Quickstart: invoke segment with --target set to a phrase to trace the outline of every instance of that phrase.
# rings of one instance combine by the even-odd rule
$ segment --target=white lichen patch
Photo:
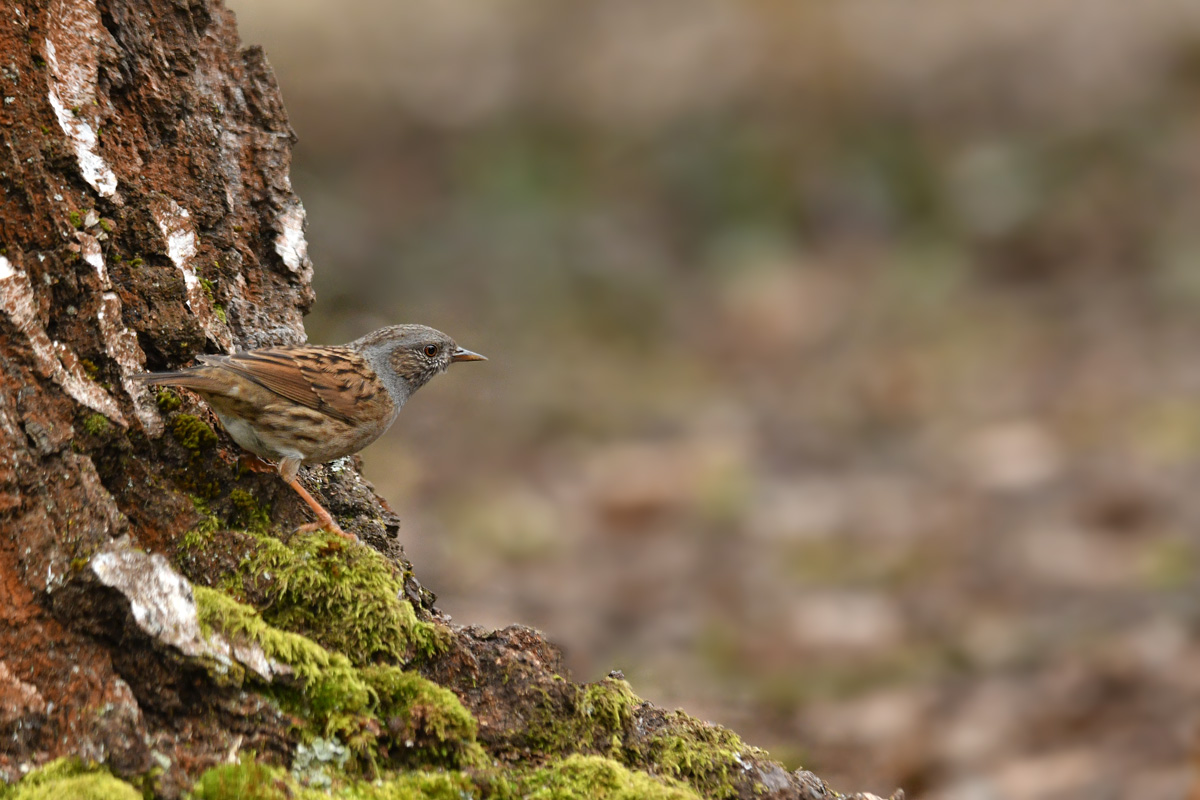
[[[207,336],[228,351],[232,346],[232,337],[227,327],[215,314],[211,302],[200,281],[192,262],[198,252],[195,233],[188,210],[169,197],[155,197],[150,204],[151,212],[165,240],[168,256],[180,272],[185,283],[185,301],[189,310],[198,318]]]
[[[120,367],[122,385],[134,404],[136,413],[145,431],[153,436],[161,435],[164,425],[157,411],[156,401],[144,383],[134,379],[134,375],[144,371],[145,355],[138,344],[136,335],[122,324],[122,305],[117,294],[106,290],[102,295],[100,305],[97,310],[97,322],[107,353]]]
[[[190,213],[171,198],[156,198],[151,205],[152,214],[166,242],[168,256],[182,274],[185,283],[186,301],[189,308],[195,314],[197,304],[203,299],[198,278],[190,263],[196,254],[196,238],[190,222]]]
[[[106,289],[109,285],[109,279],[107,274],[105,261],[100,243],[96,238],[83,232],[76,233],[80,246],[80,251],[82,259],[95,269],[102,284]]]
[[[52,378],[68,395],[81,404],[105,416],[124,427],[127,423],[116,402],[101,387],[86,376],[76,356],[63,344],[51,341],[38,314],[34,292],[27,274],[13,266],[6,257],[0,256],[0,312],[4,313],[27,339],[37,364],[37,369],[43,376]]]
[[[76,233],[83,260],[95,268],[103,292],[96,313],[97,324],[107,353],[121,368],[121,381],[123,387],[134,403],[136,412],[144,430],[155,436],[161,434],[164,426],[156,409],[156,403],[148,388],[142,383],[133,379],[132,375],[144,371],[145,355],[137,342],[136,336],[122,323],[122,305],[117,294],[112,291],[101,246],[98,240],[90,234],[81,231]],[[99,217],[91,210],[84,223],[94,215],[96,219],[89,224],[94,225]]]
[[[121,593],[129,603],[129,609],[135,623],[147,635],[189,657],[211,659],[227,667],[236,661],[268,681],[278,674],[289,674],[291,669],[270,659],[257,644],[240,642],[234,646],[216,632],[207,636],[202,632],[191,584],[171,568],[169,562],[160,554],[151,555],[127,546],[118,549],[102,552],[92,558],[89,565],[92,571],[103,584]]]
[[[307,282],[311,280],[313,268],[308,256],[307,242],[304,235],[305,211],[299,200],[294,200],[277,218],[279,232],[274,241],[276,251],[287,268]]]
[[[49,69],[48,97],[61,128],[73,145],[82,176],[101,196],[110,197],[116,193],[117,179],[111,169],[98,153],[98,137],[87,117],[94,107],[98,69],[98,53],[103,31],[99,12],[94,3],[83,0],[57,0],[48,16],[50,21],[45,46],[46,58]]]

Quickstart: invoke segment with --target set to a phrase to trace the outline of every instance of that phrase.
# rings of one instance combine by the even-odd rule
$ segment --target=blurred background
[[[420,577],[459,624],[532,624],[563,645],[575,679],[595,680],[620,667],[641,696],[730,726],[789,765],[812,768],[838,788],[930,798],[1183,798],[1191,789],[1200,674],[1200,9],[1196,0],[839,0],[607,0],[601,3],[450,0],[232,0],[245,42],[265,45],[298,135],[292,181],[305,202],[318,299],[307,324],[313,341],[339,343],[394,321],[425,321],[492,360],[455,369],[414,398],[389,436],[365,453],[366,474],[404,518],[402,538]]]

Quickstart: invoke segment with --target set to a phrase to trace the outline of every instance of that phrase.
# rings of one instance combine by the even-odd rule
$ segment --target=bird
[[[279,475],[317,515],[317,522],[300,526],[300,531],[327,530],[351,539],[357,538],[344,532],[325,508],[297,481],[300,466],[323,463],[356,453],[386,433],[411,395],[454,362],[486,361],[486,357],[457,345],[450,336],[422,324],[402,324],[385,327],[342,346],[311,345],[273,346],[225,354],[204,354],[197,356],[198,365],[178,371],[140,373],[134,377],[149,386],[185,388],[205,399],[235,443],[259,458],[275,464]]]

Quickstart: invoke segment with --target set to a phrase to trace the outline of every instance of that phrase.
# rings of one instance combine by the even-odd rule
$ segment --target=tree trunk
[[[258,776],[273,792],[296,781],[339,785],[360,776],[404,781],[404,770],[446,767],[441,777],[479,795],[611,781],[685,796],[826,797],[824,785],[809,773],[788,773],[726,731],[640,702],[617,676],[585,687],[561,679],[558,652],[534,632],[517,627],[495,632],[456,628],[440,617],[398,550],[398,524],[351,462],[308,471],[309,488],[372,547],[345,544],[322,534],[291,534],[307,512],[277,476],[242,470],[235,447],[197,398],[150,390],[130,378],[139,371],[185,366],[196,354],[305,340],[301,317],[312,299],[302,208],[288,181],[292,133],[271,71],[259,49],[239,49],[233,16],[214,0],[0,0],[0,142],[0,599],[0,789],[59,756],[78,756],[82,764],[34,771],[28,782],[131,780],[158,795],[177,798],[203,776],[202,796],[216,797],[224,781]],[[683,781],[671,789],[645,773]]]

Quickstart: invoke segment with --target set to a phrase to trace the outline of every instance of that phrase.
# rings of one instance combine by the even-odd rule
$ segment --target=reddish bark
[[[273,75],[259,49],[240,50],[232,13],[209,3],[54,1],[3,5],[0,57],[0,404],[0,773],[14,780],[23,766],[68,753],[107,762],[123,774],[151,769],[151,751],[191,750],[197,759],[227,748],[239,731],[271,750],[283,724],[268,713],[255,727],[245,724],[246,701],[210,687],[189,689],[169,654],[131,643],[122,604],[104,603],[102,587],[75,585],[80,563],[117,537],[130,533],[138,546],[163,551],[196,520],[188,490],[196,456],[167,437],[153,396],[127,378],[138,370],[188,362],[193,353],[304,339],[301,316],[312,297],[302,231],[304,213],[288,182],[292,135]],[[218,453],[207,457],[204,466],[236,479]],[[302,513],[280,495],[284,515]]]

